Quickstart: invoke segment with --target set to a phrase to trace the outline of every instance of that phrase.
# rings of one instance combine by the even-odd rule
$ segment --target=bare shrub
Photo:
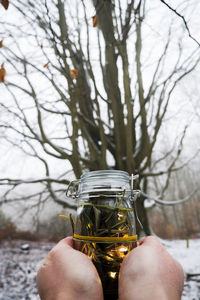
[[[52,217],[47,221],[41,222],[40,222],[37,227],[36,233],[39,239],[41,239],[51,241],[57,241],[67,236],[73,235],[72,234],[72,227],[70,221],[67,220],[63,218],[61,218],[57,215],[56,215]]]
[[[8,220],[6,224],[0,228],[0,240],[2,240],[6,238],[8,238],[12,239],[14,236],[16,232],[16,227],[14,223],[9,220]]]
[[[171,224],[167,224],[166,227],[166,234],[169,239],[172,239],[176,237],[175,226]]]

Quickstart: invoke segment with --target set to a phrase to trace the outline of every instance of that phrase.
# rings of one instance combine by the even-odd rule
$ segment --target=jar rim
[[[129,172],[118,170],[98,170],[96,171],[92,171],[82,174],[80,178],[82,180],[87,179],[93,177],[93,178],[96,177],[100,177],[108,175],[113,176],[121,176],[127,179],[127,181],[130,177],[128,173]]]

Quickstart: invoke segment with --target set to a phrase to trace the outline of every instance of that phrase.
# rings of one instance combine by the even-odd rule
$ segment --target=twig
[[[199,148],[192,157],[191,157],[185,162],[181,165],[176,167],[174,167],[174,168],[170,170],[170,167],[170,166],[165,170],[158,171],[153,173],[154,172],[147,172],[140,174],[140,178],[146,177],[150,177],[151,175],[151,177],[160,176],[166,174],[170,171],[170,172],[175,172],[181,169],[182,169],[190,163],[200,152],[200,148]]]
[[[45,178],[28,180],[24,179],[18,179],[4,178],[0,178],[0,185],[13,185],[26,184],[35,183],[48,182],[52,182],[60,184],[69,184],[69,180],[62,179],[62,180],[52,178],[48,177],[43,177]]]
[[[200,188],[196,188],[191,194],[182,199],[171,201],[165,201],[158,198],[161,196],[155,197],[153,197],[148,195],[142,191],[141,192],[142,195],[148,199],[153,200],[157,203],[163,205],[173,205],[180,204],[187,201],[191,199],[191,198],[199,189]]]
[[[193,277],[200,276],[200,273],[186,273],[187,278]]]
[[[172,11],[183,20],[184,24],[190,38],[197,43],[197,44],[200,48],[200,42],[199,42],[192,36],[186,20],[184,16],[180,14],[177,10],[172,7],[167,3],[165,3],[167,2],[163,0],[159,0],[164,4]]]

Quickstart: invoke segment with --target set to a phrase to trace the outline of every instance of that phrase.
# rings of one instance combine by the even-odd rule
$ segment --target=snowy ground
[[[53,243],[28,242],[30,246],[30,252],[26,253],[20,250],[22,245],[28,243],[24,241],[14,241],[6,242],[7,241],[0,243],[0,300],[39,300],[39,296],[37,294],[37,290],[35,282],[35,277],[38,269],[49,250],[53,247]],[[196,273],[200,273],[200,239],[190,240],[190,247],[186,248],[186,241],[182,241],[178,240],[174,241],[162,240],[163,243],[168,250],[183,266],[185,273],[195,274]],[[200,300],[200,276],[192,277],[187,281],[186,279],[182,300]]]
[[[27,244],[27,242],[28,241],[12,241],[8,242],[3,242],[0,246],[0,300],[38,300],[40,299],[38,295],[35,281],[35,277],[38,269],[49,250],[53,247],[53,244],[47,243],[32,242],[28,242],[30,246],[30,252],[28,253],[21,250],[21,246]]]
[[[200,276],[196,276],[190,277],[187,281],[187,274],[200,274],[200,239],[189,240],[189,248],[186,247],[186,241],[182,240],[166,241],[162,241],[164,245],[172,256],[180,262],[183,267],[185,274],[185,282],[184,289],[182,297],[182,300],[200,300]]]

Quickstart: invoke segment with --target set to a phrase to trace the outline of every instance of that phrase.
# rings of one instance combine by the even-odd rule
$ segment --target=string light
[[[111,278],[115,279],[117,275],[117,272],[110,272],[108,273]]]

